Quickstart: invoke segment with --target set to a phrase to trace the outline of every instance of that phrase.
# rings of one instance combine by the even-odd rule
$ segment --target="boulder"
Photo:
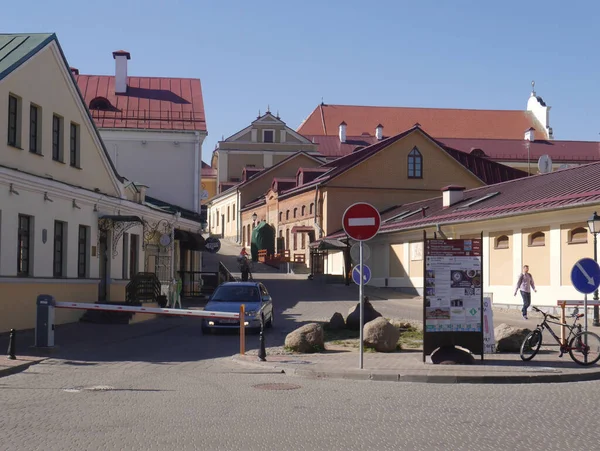
[[[369,322],[364,326],[363,333],[363,341],[365,346],[374,349],[378,352],[392,352],[396,350],[398,341],[400,337],[400,331],[383,317],[378,317]]]
[[[433,364],[441,364],[446,365],[465,364],[469,365],[475,363],[474,358],[471,353],[462,349],[457,348],[453,346],[449,346],[447,347],[441,347],[437,349],[433,352],[431,356],[431,360]]]
[[[522,343],[525,338],[531,331],[531,329],[515,327],[504,323],[497,326],[494,330],[494,334],[496,342],[496,352],[520,352],[520,348]]]
[[[346,318],[346,328],[353,330],[360,330],[360,303],[357,303],[354,307],[350,308],[348,316]],[[364,323],[365,325],[369,322],[377,318],[383,316],[374,309],[372,305],[366,297],[364,304]]]
[[[285,347],[300,353],[312,353],[324,350],[324,336],[323,327],[317,323],[309,323],[295,330],[287,335],[285,339]]]
[[[339,312],[335,312],[329,321],[328,326],[330,330],[339,330],[345,328],[345,324],[344,317]]]

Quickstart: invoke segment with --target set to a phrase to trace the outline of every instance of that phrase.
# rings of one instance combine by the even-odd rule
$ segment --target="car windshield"
[[[212,298],[212,301],[217,302],[259,302],[260,298],[258,288],[253,286],[220,286],[215,292]]]

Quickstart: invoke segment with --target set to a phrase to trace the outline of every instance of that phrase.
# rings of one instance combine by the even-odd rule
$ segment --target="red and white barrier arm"
[[[140,307],[117,305],[82,303],[60,302],[56,302],[54,308],[62,308],[88,310],[111,311],[167,315],[184,316],[227,319],[239,319],[240,313],[213,312],[200,310],[178,309],[147,307]]]

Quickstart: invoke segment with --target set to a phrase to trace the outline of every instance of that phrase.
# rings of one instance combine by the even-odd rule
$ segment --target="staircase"
[[[141,306],[143,302],[159,302],[163,301],[164,296],[161,295],[161,284],[155,273],[148,273],[142,272],[137,274],[126,286],[126,302],[111,302],[103,301],[98,303],[112,305]],[[87,310],[79,321],[100,324],[128,324],[135,313],[130,312]]]

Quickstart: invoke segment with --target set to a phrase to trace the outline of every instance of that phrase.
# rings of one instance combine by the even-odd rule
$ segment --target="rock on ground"
[[[504,323],[497,326],[494,330],[494,334],[496,342],[496,348],[497,352],[520,352],[521,345],[526,336],[532,331],[526,328],[518,328]]]
[[[398,341],[400,337],[400,333],[398,329],[391,324],[383,317],[379,317],[365,324],[363,331],[363,339],[365,346],[373,348],[378,352],[392,352],[396,350]]]
[[[345,325],[344,317],[339,312],[335,312],[332,316],[328,323],[328,325],[329,329],[334,330],[339,330],[345,328],[346,324]]]
[[[323,327],[317,323],[309,323],[293,331],[286,336],[285,341],[285,347],[297,352],[304,353],[312,353],[324,350],[324,336]]]
[[[346,328],[353,330],[360,330],[360,303],[357,303],[354,307],[350,308],[349,313],[346,319]],[[377,312],[369,301],[364,302],[364,325],[377,318],[383,316],[378,312]]]

